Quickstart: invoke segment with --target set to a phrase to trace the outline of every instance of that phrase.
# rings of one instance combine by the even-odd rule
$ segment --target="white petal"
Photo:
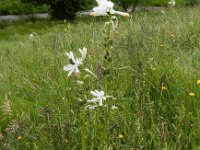
[[[94,12],[105,13],[107,9],[106,7],[94,7],[93,10]]]
[[[84,47],[83,49],[79,49],[80,52],[82,56],[82,59],[85,59],[87,55],[87,49]]]
[[[72,76],[71,75],[74,71],[74,69],[71,69],[68,74],[67,76],[70,77],[68,76]]]
[[[74,63],[75,63],[75,59],[74,55],[72,51],[70,51],[70,60],[71,58]]]
[[[98,99],[97,98],[93,98],[93,99],[86,101],[89,103],[94,103],[98,102]]]
[[[99,95],[98,91],[97,90],[89,92],[94,96],[98,97]]]
[[[101,98],[99,101],[99,106],[102,106],[103,104],[103,100]]]
[[[129,17],[131,16],[127,13],[118,11],[114,11],[114,14],[116,14],[120,15],[124,17]]]
[[[63,70],[66,71],[72,70],[71,69],[75,66],[70,64],[66,66],[64,66]]]
[[[93,12],[89,15],[94,16],[106,16],[109,15],[105,12]]]
[[[108,1],[107,4],[108,7],[113,8],[114,7],[114,3],[113,3],[110,1]]]
[[[64,54],[67,55],[69,59],[71,59],[70,54],[67,52]]]

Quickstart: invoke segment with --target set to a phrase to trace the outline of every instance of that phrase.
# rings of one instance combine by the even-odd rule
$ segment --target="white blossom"
[[[78,67],[80,66],[78,65],[81,65],[83,61],[86,57],[87,53],[87,49],[84,47],[83,49],[79,49],[79,51],[81,54],[81,58],[75,58],[74,54],[71,50],[68,54],[68,52],[64,53],[66,54],[70,61],[70,64],[69,64],[65,66],[64,66],[63,70],[66,71],[70,72],[68,74],[68,78],[73,72],[78,73],[80,72]]]
[[[79,48],[79,52],[81,53],[82,59],[83,60],[86,58],[87,54],[87,49],[85,47],[82,49]]]
[[[79,65],[83,63],[82,62],[80,58],[75,58],[75,57],[72,51],[71,50],[68,54],[66,51],[66,54],[70,60],[70,64],[69,64],[66,66],[64,66],[63,70],[66,71],[70,72],[68,74],[68,78],[73,72],[78,73],[80,72],[78,68]]]
[[[95,11],[90,14],[93,16],[107,16],[109,14],[117,14],[125,17],[129,17],[130,16],[129,14],[124,12],[116,11],[113,9],[114,5],[114,3],[110,1],[106,0],[96,0],[98,4],[98,6],[93,8],[93,11]]]
[[[100,105],[98,106],[103,106],[103,100],[106,100],[106,96],[103,94],[105,94],[104,91],[100,91],[97,90],[89,92],[95,97],[93,99],[86,101],[89,103],[97,103]]]

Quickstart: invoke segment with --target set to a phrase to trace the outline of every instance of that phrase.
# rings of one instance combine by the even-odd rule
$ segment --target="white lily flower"
[[[69,64],[66,66],[64,66],[63,70],[66,71],[70,72],[68,74],[68,78],[73,72],[78,73],[80,72],[78,68],[79,65],[82,64],[82,60],[79,58],[75,58],[73,53],[71,50],[68,54],[66,51],[66,54],[70,60],[70,64]]]
[[[79,48],[79,52],[80,52],[82,56],[82,60],[84,60],[86,57],[87,53],[87,49],[85,47],[82,49]]]
[[[94,91],[89,92],[96,98],[93,98],[93,99],[86,101],[89,103],[98,103],[100,107],[101,106],[103,105],[103,100],[106,100],[106,96],[103,95],[105,94],[104,91],[100,91],[96,90]]]
[[[71,63],[66,66],[64,66],[63,70],[70,72],[68,74],[68,78],[73,72],[78,73],[80,72],[78,68],[80,64],[81,66],[82,62],[86,57],[87,53],[87,49],[84,47],[83,49],[79,49],[80,52],[82,57],[80,58],[75,58],[74,54],[71,50],[69,53],[67,52],[64,54],[67,55],[70,61],[70,62]]]
[[[129,17],[130,16],[129,14],[124,12],[116,11],[113,9],[114,5],[114,3],[110,1],[106,0],[96,0],[98,4],[98,7],[93,8],[93,11],[95,11],[90,14],[93,16],[107,16],[109,14],[117,14],[125,17]]]

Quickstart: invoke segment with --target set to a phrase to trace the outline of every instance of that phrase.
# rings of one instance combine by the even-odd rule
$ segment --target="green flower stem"
[[[86,130],[87,126],[86,117],[86,113],[85,106],[83,106],[82,109],[81,118],[82,116],[82,134],[81,132],[82,136],[82,150],[86,150]]]
[[[110,59],[111,59],[110,55],[111,47],[111,15],[109,15],[108,21],[109,23],[107,29],[106,27],[106,31],[105,35],[106,33],[105,40],[105,47],[106,53],[104,57],[105,60],[104,61],[105,72],[104,73],[104,87],[105,89],[104,90],[106,94],[108,90],[108,76],[110,64]]]

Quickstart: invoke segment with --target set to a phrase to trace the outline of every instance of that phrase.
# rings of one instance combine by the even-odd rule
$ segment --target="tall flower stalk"
[[[107,93],[108,93],[109,89],[108,87],[109,83],[108,78],[110,74],[111,67],[110,65],[112,61],[112,57],[111,52],[113,41],[111,37],[112,33],[114,33],[116,30],[118,26],[118,20],[116,16],[112,16],[115,14],[117,14],[125,17],[129,17],[129,15],[128,13],[116,11],[113,9],[114,5],[111,1],[105,0],[96,0],[98,4],[99,5],[92,10],[95,11],[90,14],[93,16],[106,16],[108,17],[108,21],[105,24],[103,28],[104,38],[104,46],[105,52],[103,64],[104,73],[103,71],[104,77],[104,92]],[[106,120],[105,116],[105,112],[102,106],[102,102],[101,104],[100,102],[101,106],[98,110],[100,111],[99,115],[99,119],[100,127],[99,125],[100,134],[99,136],[100,140],[99,149],[104,149],[106,138],[106,127],[105,120]],[[102,96],[102,91],[100,95]]]
[[[116,11],[113,9],[114,5],[111,1],[105,0],[96,0],[98,4],[99,5],[92,10],[95,11],[90,14],[93,16],[107,16],[108,20],[105,24],[103,28],[104,38],[104,44],[105,54],[103,58],[103,66],[104,72],[103,70],[104,78],[104,90],[99,91],[97,90],[89,92],[93,95],[93,98],[89,100],[86,101],[87,95],[88,90],[85,88],[84,84],[86,84],[84,76],[85,72],[86,73],[88,74],[85,76],[92,75],[91,77],[93,77],[97,78],[97,76],[90,70],[88,68],[82,69],[83,62],[86,57],[87,53],[87,49],[86,48],[80,49],[79,50],[81,54],[80,58],[75,57],[74,53],[70,51],[70,52],[66,54],[69,59],[69,64],[64,66],[64,71],[68,72],[68,77],[69,77],[74,74],[78,79],[77,84],[81,85],[83,84],[81,93],[79,100],[80,103],[81,101],[81,112],[80,114],[82,121],[81,137],[82,143],[82,150],[86,150],[87,148],[87,110],[93,110],[97,112],[94,114],[98,114],[97,120],[94,122],[98,122],[99,136],[99,149],[102,150],[105,148],[106,140],[106,131],[107,127],[106,126],[106,120],[109,118],[106,118],[108,111],[109,110],[104,108],[108,106],[104,104],[105,100],[111,96],[107,96],[104,94],[107,94],[109,90],[108,85],[109,85],[108,78],[110,74],[112,58],[111,52],[113,40],[112,39],[112,35],[116,30],[118,26],[118,20],[116,16],[112,16],[115,14],[120,15],[125,17],[129,17],[128,13]]]

